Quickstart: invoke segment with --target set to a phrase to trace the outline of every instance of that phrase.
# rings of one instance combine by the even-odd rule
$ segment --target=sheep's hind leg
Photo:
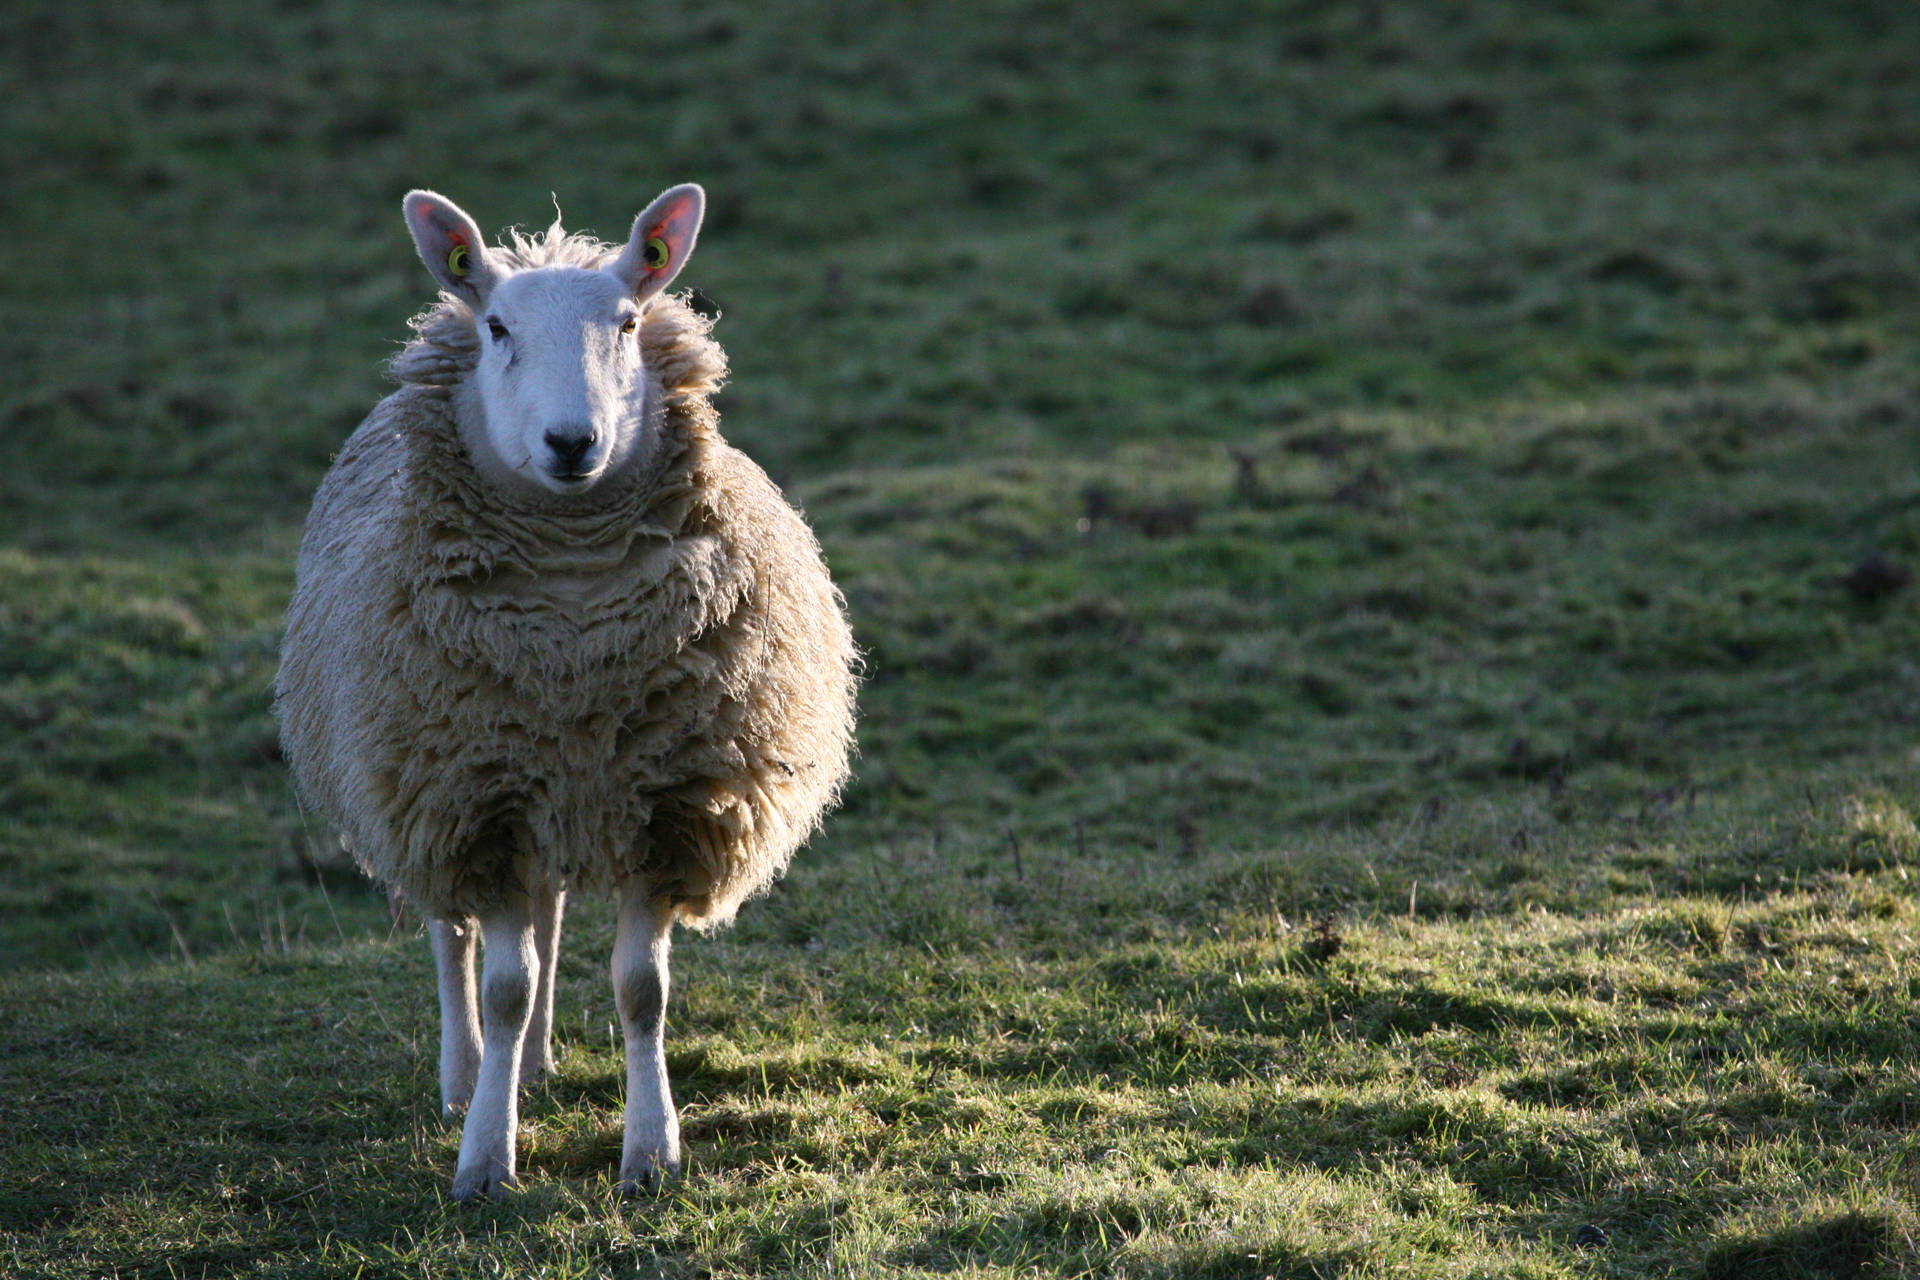
[[[645,884],[634,880],[622,892],[612,967],[616,1000],[623,1027],[627,1068],[627,1097],[619,1192],[629,1196],[656,1189],[681,1172],[677,1115],[672,1101],[664,1054],[664,1018],[669,986],[668,961],[673,912],[664,899],[652,899]]]
[[[452,1121],[465,1111],[471,1101],[482,1057],[482,1040],[474,972],[474,962],[478,932],[472,919],[458,922],[434,920],[428,928],[437,970],[441,1018],[440,1083],[443,1120]]]
[[[539,971],[532,1010],[521,1058],[520,1078],[523,1084],[542,1078],[555,1068],[555,1059],[552,1046],[553,1008],[558,944],[565,903],[565,891],[543,888],[535,892],[533,903],[533,920]]]
[[[484,1046],[478,1079],[463,1131],[452,1194],[457,1201],[497,1195],[516,1186],[517,1101],[519,1065],[537,983],[541,975],[529,902],[523,897],[481,920],[484,948],[480,994],[484,1026]]]

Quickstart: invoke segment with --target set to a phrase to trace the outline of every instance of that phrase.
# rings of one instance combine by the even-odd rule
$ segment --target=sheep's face
[[[506,471],[556,493],[580,493],[648,452],[647,382],[639,345],[642,306],[610,271],[560,267],[538,269],[507,277],[494,288],[476,319],[480,343],[479,361],[472,377],[493,471]]]
[[[704,211],[704,192],[686,183],[660,195],[635,219],[629,241],[614,261],[601,268],[539,267],[514,273],[510,260],[485,247],[475,224],[459,207],[432,192],[414,191],[405,200],[404,213],[421,258],[441,285],[468,305],[475,319],[481,354],[463,397],[475,457],[482,471],[504,482],[525,483],[559,494],[581,494],[647,456],[652,444],[646,375],[639,334],[646,308],[677,274],[692,250]]]

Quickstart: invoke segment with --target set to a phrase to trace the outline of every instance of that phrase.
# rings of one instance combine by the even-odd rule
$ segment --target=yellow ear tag
[[[455,244],[449,252],[447,259],[448,270],[454,277],[465,277],[469,272],[469,250],[465,244]]]
[[[649,271],[658,271],[666,266],[671,256],[671,251],[666,241],[658,235],[648,238],[643,248],[642,262]]]

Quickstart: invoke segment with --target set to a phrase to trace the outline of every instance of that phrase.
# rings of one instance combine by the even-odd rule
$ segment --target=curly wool
[[[424,913],[444,919],[485,912],[514,889],[585,887],[609,891],[635,875],[699,928],[721,923],[778,876],[838,797],[851,752],[856,651],[814,535],[760,468],[721,439],[710,398],[727,372],[710,324],[678,298],[657,298],[641,327],[655,454],[616,487],[585,499],[527,498],[507,509],[476,471],[455,414],[460,384],[478,360],[474,318],[463,303],[444,295],[393,364],[401,388],[384,399],[349,440],[318,491],[301,551],[276,692],[286,753],[303,793],[336,827],[365,870]],[[514,267],[603,264],[614,249],[554,227],[542,238],[517,237],[500,256]]]

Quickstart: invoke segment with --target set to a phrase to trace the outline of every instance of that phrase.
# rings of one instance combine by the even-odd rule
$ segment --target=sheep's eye
[[[633,335],[637,329],[637,321],[635,317],[629,316],[622,323],[619,330],[622,335]]]
[[[664,238],[656,235],[649,238],[643,247],[642,260],[647,269],[656,271],[666,266],[671,256],[670,248]]]
[[[509,336],[509,330],[496,318],[488,317],[487,322],[490,335],[496,341],[505,341]]]
[[[470,256],[468,247],[463,243],[455,243],[448,254],[447,263],[449,272],[456,277],[466,277],[470,272]]]

